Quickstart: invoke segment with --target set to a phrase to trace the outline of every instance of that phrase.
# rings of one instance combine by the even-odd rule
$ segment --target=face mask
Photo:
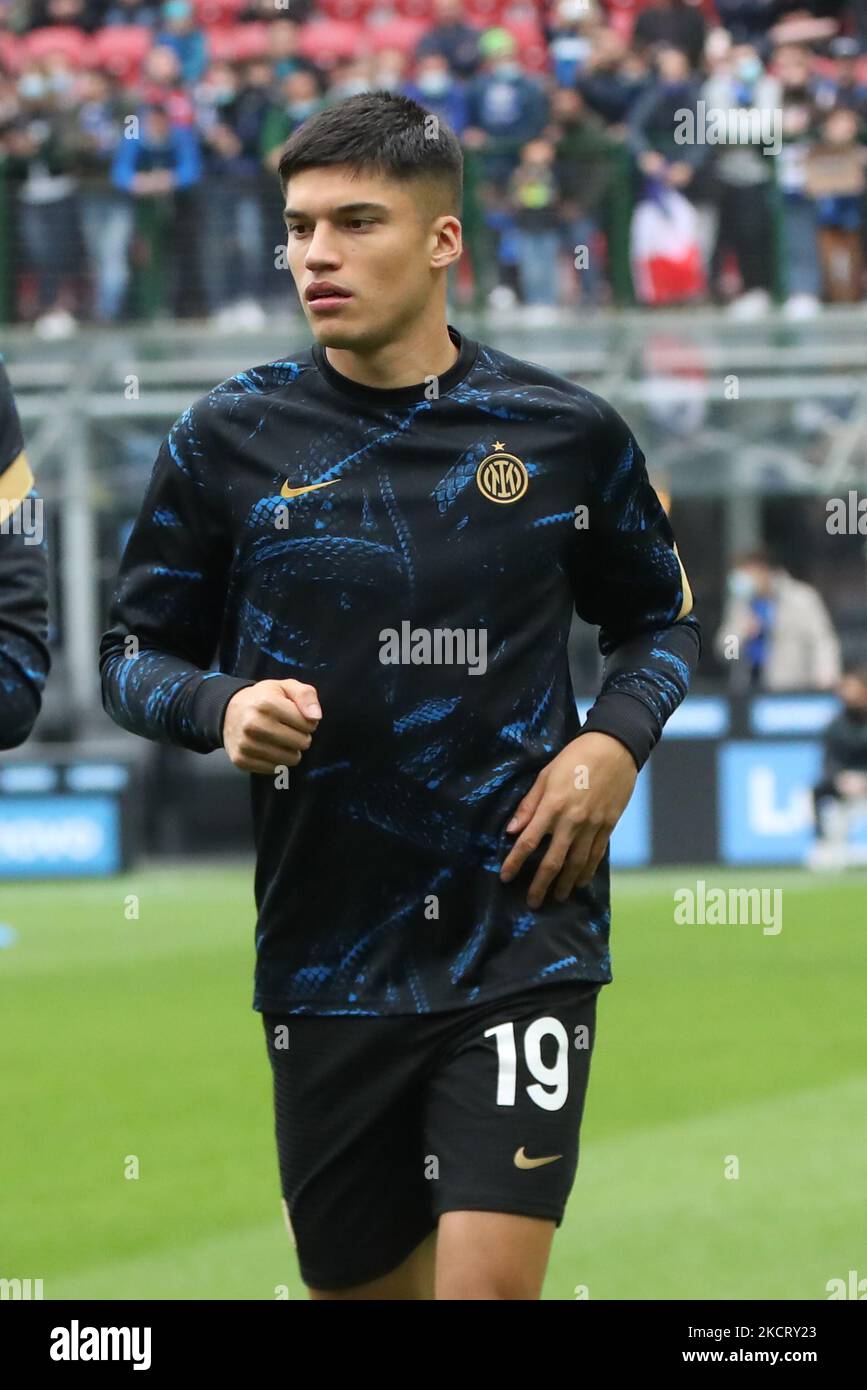
[[[41,76],[34,74],[22,76],[18,84],[18,89],[22,96],[29,98],[37,98],[43,96],[46,91],[46,84],[44,80]]]
[[[235,95],[234,90],[225,86],[224,88],[214,88],[210,89],[210,97],[213,104],[222,106],[231,102]]]
[[[288,107],[288,114],[295,120],[302,121],[312,114],[317,108],[318,103],[314,100],[307,100],[298,102],[290,103]]]
[[[494,67],[493,71],[497,77],[509,79],[519,76],[522,70],[520,64],[509,60],[497,63]]]
[[[448,74],[440,72],[429,72],[420,76],[417,83],[418,87],[426,96],[435,97],[442,96],[448,89],[450,81]]]
[[[733,597],[746,600],[752,598],[756,591],[755,580],[746,570],[735,570],[728,576],[727,585],[729,594]]]
[[[369,91],[368,85],[362,78],[351,78],[342,83],[335,84],[330,91],[341,97],[345,97],[357,95]]]
[[[757,80],[761,73],[762,69],[762,65],[757,57],[748,57],[741,60],[737,66],[736,74],[740,81],[747,83],[751,83]]]

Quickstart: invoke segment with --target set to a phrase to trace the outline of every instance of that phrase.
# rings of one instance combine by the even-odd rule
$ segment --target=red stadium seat
[[[64,54],[75,66],[83,67],[89,59],[91,50],[91,38],[80,29],[67,26],[56,26],[37,29],[23,36],[22,41],[25,60],[40,58],[59,52]]]
[[[217,25],[206,30],[209,61],[246,61],[264,56],[268,49],[268,22],[252,22],[243,24]]]
[[[465,17],[469,23],[482,29],[499,25],[501,13],[507,8],[508,0],[465,0]]]
[[[413,54],[421,38],[431,27],[429,21],[422,19],[401,18],[397,17],[385,21],[379,24],[368,24],[365,29],[365,38],[371,49],[376,52],[386,49],[396,49]]]
[[[318,7],[320,14],[328,19],[346,22],[357,22],[363,20],[377,2],[377,0],[320,0]]]
[[[153,32],[148,26],[108,26],[95,32],[92,39],[91,61],[98,67],[127,80],[134,79],[138,74],[143,60],[153,43]]]
[[[365,32],[361,24],[334,20],[317,20],[303,25],[299,37],[299,53],[327,68],[333,65],[335,61],[354,57],[363,51],[363,39]]]
[[[523,67],[530,72],[542,72],[548,70],[550,57],[545,38],[535,19],[511,19],[505,18],[502,22],[502,27],[512,34],[517,44],[517,54]]]
[[[0,32],[0,70],[11,75],[16,75],[20,72],[24,59],[24,45],[18,36],[5,32]]]
[[[403,18],[432,20],[434,11],[433,0],[394,0],[394,9],[396,16]]]
[[[192,0],[194,12],[198,27],[208,29],[215,25],[227,26],[237,24],[239,15],[246,5],[246,0]]]

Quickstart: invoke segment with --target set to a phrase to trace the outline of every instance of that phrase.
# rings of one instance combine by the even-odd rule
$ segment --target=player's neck
[[[416,324],[409,333],[393,340],[370,353],[327,347],[325,351],[328,362],[345,377],[362,385],[387,390],[419,385],[429,378],[441,376],[453,366],[458,356],[458,349],[449,334],[444,318],[432,332],[427,323]]]

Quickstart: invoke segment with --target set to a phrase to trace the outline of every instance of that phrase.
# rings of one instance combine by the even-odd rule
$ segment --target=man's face
[[[867,715],[867,685],[861,678],[854,674],[847,674],[840,680],[839,691],[841,700],[848,709],[858,715]]]
[[[771,568],[762,563],[748,562],[743,567],[752,580],[755,592],[763,595],[769,593],[772,587],[773,572]]]
[[[308,170],[291,177],[287,185],[284,215],[287,227],[287,258],[306,317],[320,345],[355,350],[375,348],[394,339],[426,307],[436,279],[435,271],[457,257],[448,253],[448,245],[460,247],[460,223],[446,214],[428,217],[416,185],[388,179],[376,174],[340,166]],[[339,293],[308,298],[311,287],[328,281]],[[443,243],[439,234],[445,223],[451,234]]]

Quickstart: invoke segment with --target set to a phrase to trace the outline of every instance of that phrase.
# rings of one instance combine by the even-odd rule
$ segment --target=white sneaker
[[[804,320],[816,317],[821,311],[821,302],[815,295],[804,293],[799,293],[791,296],[786,300],[782,308],[783,316],[789,320]]]
[[[78,322],[72,314],[65,309],[50,310],[37,318],[33,326],[34,333],[39,337],[45,340],[56,340],[68,338],[74,335],[78,328]]]
[[[841,870],[847,867],[848,859],[846,846],[832,843],[819,839],[809,848],[804,861],[806,867],[814,871],[824,872]]]
[[[771,304],[771,298],[769,292],[763,289],[754,289],[741,295],[730,304],[727,311],[730,317],[740,320],[752,320],[760,318],[769,312]]]

